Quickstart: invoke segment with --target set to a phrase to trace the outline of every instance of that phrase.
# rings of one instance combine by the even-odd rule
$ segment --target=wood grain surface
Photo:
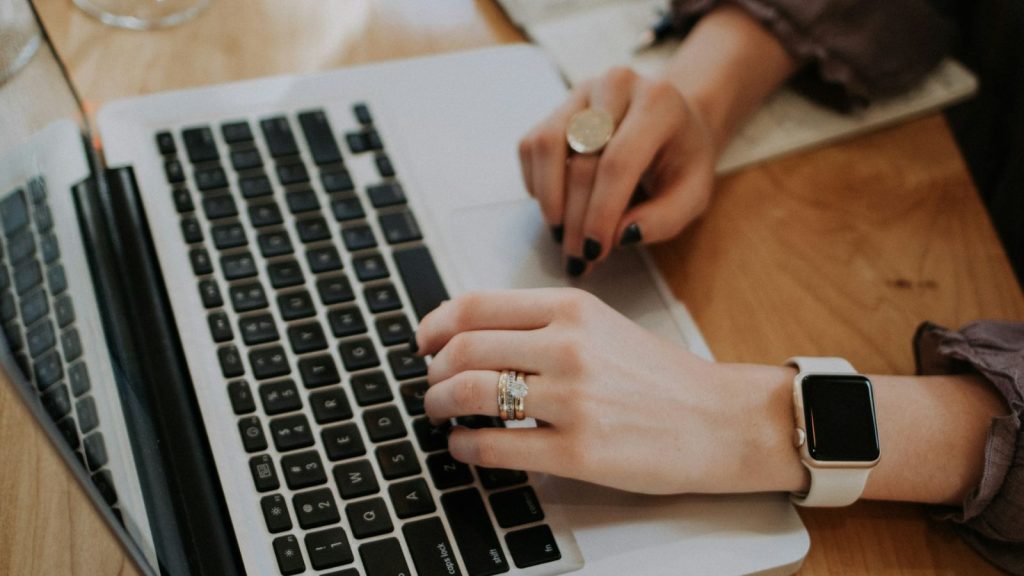
[[[1024,319],[1024,299],[943,118],[934,116],[834,146],[783,158],[721,180],[712,208],[690,231],[652,251],[677,295],[686,302],[719,360],[776,363],[793,354],[833,354],[845,356],[866,373],[913,373],[910,337],[923,319],[955,327],[979,318]],[[216,0],[198,19],[176,28],[142,33],[106,28],[74,8],[68,0],[38,0],[38,8],[83,97],[93,106],[114,98],[275,74],[312,72],[342,66],[520,41],[522,37],[491,0]],[[8,385],[0,385],[0,575],[105,575],[137,573]],[[958,539],[949,525],[930,520],[930,511],[920,506],[867,502],[842,510],[800,510],[813,542],[801,574],[998,574]]]

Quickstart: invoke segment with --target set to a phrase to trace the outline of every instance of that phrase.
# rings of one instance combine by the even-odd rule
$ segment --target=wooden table
[[[943,118],[937,115],[838,145],[785,158],[722,179],[710,212],[682,237],[654,249],[655,256],[679,297],[688,304],[714,353],[723,361],[778,363],[793,354],[842,354],[867,373],[913,373],[910,339],[918,322],[928,319],[954,327],[978,318],[1024,319],[1024,298]],[[520,41],[522,37],[490,0],[288,0],[217,0],[196,20],[173,30],[141,33],[108,29],[72,7],[69,0],[37,0],[40,12],[83,97],[93,104],[114,98],[266,75],[315,71],[346,65]],[[0,387],[0,575],[64,574],[101,575],[136,572],[7,385]],[[922,506],[864,502],[844,510],[800,510],[813,542],[802,573],[997,573],[957,538],[948,524],[934,523]]]

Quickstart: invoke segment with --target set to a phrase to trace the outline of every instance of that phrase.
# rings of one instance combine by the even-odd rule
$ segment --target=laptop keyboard
[[[324,111],[319,110],[161,132],[155,137],[180,223],[227,394],[236,417],[240,449],[250,454],[249,467],[258,498],[251,505],[260,511],[281,575],[339,569],[335,574],[383,575],[406,574],[462,574],[456,556],[470,575],[496,574],[555,561],[562,557],[525,472],[472,468],[453,459],[447,451],[447,425],[433,427],[424,415],[427,364],[408,350],[413,324],[448,297],[395,167],[365,103],[351,107],[358,128],[343,135],[344,154]],[[357,183],[345,160],[371,156],[375,181]],[[470,417],[459,422],[472,427],[503,426],[498,418]]]
[[[25,187],[11,191],[0,200],[0,223],[3,229],[3,244],[0,250],[0,315],[3,329],[19,367],[38,392],[41,402],[68,444],[91,475],[93,481],[110,506],[117,504],[118,499],[108,464],[109,460],[83,351],[83,345],[54,227],[45,180],[38,176],[30,180]],[[113,507],[115,515],[121,516],[118,507]]]

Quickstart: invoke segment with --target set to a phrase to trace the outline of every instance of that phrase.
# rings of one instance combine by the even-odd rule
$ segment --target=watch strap
[[[844,374],[857,374],[857,372],[849,361],[839,357],[808,357],[798,356],[787,359],[786,364],[797,368],[798,372],[805,373]]]

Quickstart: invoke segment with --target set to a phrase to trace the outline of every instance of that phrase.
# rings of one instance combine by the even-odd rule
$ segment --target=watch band
[[[850,505],[859,499],[865,487],[871,468],[825,468],[812,466],[802,457],[802,462],[810,474],[811,482],[807,493],[791,493],[790,498],[796,505],[815,507],[838,507]],[[809,373],[824,374],[857,374],[856,370],[847,360],[837,357],[791,357],[785,364],[798,368],[798,382],[801,375]]]

